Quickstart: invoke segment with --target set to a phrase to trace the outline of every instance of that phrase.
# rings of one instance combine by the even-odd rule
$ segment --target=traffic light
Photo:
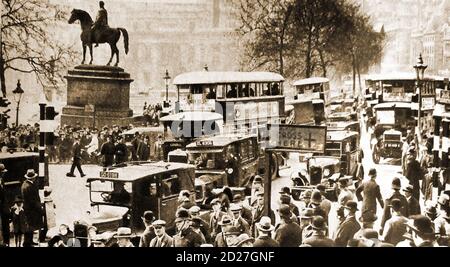
[[[48,120],[54,120],[56,116],[60,115],[58,114],[60,113],[56,112],[54,107],[52,106],[47,106],[45,109],[45,119]]]
[[[45,120],[49,127],[45,134],[45,144],[50,146],[54,145],[55,141],[55,136],[54,131],[56,130],[57,126],[54,118],[60,114],[54,110],[56,109],[52,106],[46,106],[45,109]]]
[[[6,98],[2,97],[1,99],[0,97],[0,107],[7,107],[12,103]]]

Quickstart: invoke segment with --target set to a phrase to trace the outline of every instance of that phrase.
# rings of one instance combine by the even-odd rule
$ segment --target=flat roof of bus
[[[181,169],[189,169],[191,168],[195,169],[195,166],[187,164],[181,163],[176,163],[155,162],[151,163],[147,163],[139,165],[132,165],[125,167],[113,169],[108,172],[118,173],[119,178],[110,178],[92,177],[88,179],[88,182],[92,180],[118,181],[125,182],[132,182],[149,176],[168,172]]]
[[[327,132],[327,141],[341,141],[349,137],[354,136],[359,134],[357,132],[349,131],[329,131],[331,132]]]
[[[133,135],[137,132],[142,133],[156,132],[160,132],[162,133],[164,132],[164,128],[162,127],[137,127],[122,133],[124,135]]]
[[[181,121],[212,121],[223,120],[223,116],[221,114],[213,112],[181,112],[183,113],[179,113],[171,115],[166,116],[161,118],[160,121],[164,122]]]
[[[377,81],[391,81],[399,80],[397,81],[406,80],[417,80],[417,77],[415,73],[411,72],[403,72],[405,73],[400,72],[396,73],[395,72],[393,73],[373,74],[366,76],[366,80]],[[424,79],[435,79],[433,78],[435,77],[426,75]]]
[[[381,109],[398,108],[412,108],[412,103],[406,102],[392,102],[388,103],[384,103],[378,104],[373,107],[373,109]]]
[[[234,142],[245,139],[253,137],[255,137],[255,135],[219,135],[217,136],[209,137],[201,139],[186,146],[187,150],[188,149],[203,147],[224,147]],[[207,145],[203,146],[198,146],[197,143],[199,142],[203,142],[207,143],[208,142],[212,142],[212,146]]]
[[[295,86],[300,86],[304,85],[315,84],[328,83],[329,81],[329,79],[322,77],[311,77],[313,78],[309,78],[295,81],[293,84]]]
[[[179,75],[174,79],[173,84],[176,85],[182,85],[205,84],[214,84],[237,83],[264,82],[281,82],[285,80],[284,77],[279,74],[271,72],[220,72],[201,71],[197,72],[193,72],[185,73]]]
[[[22,157],[38,156],[39,154],[40,153],[30,152],[16,152],[12,153],[6,152],[0,152],[0,160],[5,159],[21,158]]]
[[[345,127],[350,125],[359,124],[359,122],[357,121],[339,121],[335,122],[327,122],[328,127],[331,128],[336,128]]]

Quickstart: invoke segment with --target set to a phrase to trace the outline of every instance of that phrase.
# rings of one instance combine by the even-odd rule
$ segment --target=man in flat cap
[[[414,198],[413,193],[414,189],[412,185],[408,185],[403,191],[407,200],[408,206],[408,215],[411,216],[416,215],[420,215],[421,213],[421,209],[420,204],[418,199]]]
[[[397,177],[392,180],[391,189],[392,187],[392,192],[389,197],[385,200],[385,205],[383,209],[383,215],[381,221],[381,226],[380,235],[382,235],[383,231],[386,221],[390,219],[392,215],[391,214],[391,202],[394,198],[400,200],[401,204],[401,208],[400,212],[403,216],[407,218],[409,217],[408,202],[408,201],[405,196],[401,193],[401,189],[402,187],[400,178]]]
[[[174,242],[173,238],[168,235],[165,228],[166,226],[166,222],[162,220],[157,220],[152,223],[156,235],[151,241],[149,247],[174,247]]]

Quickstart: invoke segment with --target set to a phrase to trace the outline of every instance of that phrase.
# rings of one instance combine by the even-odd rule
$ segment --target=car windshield
[[[91,181],[90,186],[91,201],[95,203],[100,203],[116,205],[121,206],[126,206],[130,205],[131,199],[132,188],[132,184],[127,182],[119,181],[114,181],[94,180],[96,181]]]
[[[213,170],[224,169],[225,167],[225,163],[224,154],[221,152],[188,152],[188,158],[189,164],[196,165],[197,169],[204,170],[204,169],[209,170]]]

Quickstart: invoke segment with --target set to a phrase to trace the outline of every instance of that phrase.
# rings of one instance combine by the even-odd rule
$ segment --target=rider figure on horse
[[[91,29],[92,31],[92,35],[95,45],[95,47],[98,47],[98,42],[100,35],[102,31],[109,27],[108,24],[108,15],[107,11],[104,7],[105,3],[102,1],[99,2],[100,9],[97,14],[96,20],[95,21]]]

